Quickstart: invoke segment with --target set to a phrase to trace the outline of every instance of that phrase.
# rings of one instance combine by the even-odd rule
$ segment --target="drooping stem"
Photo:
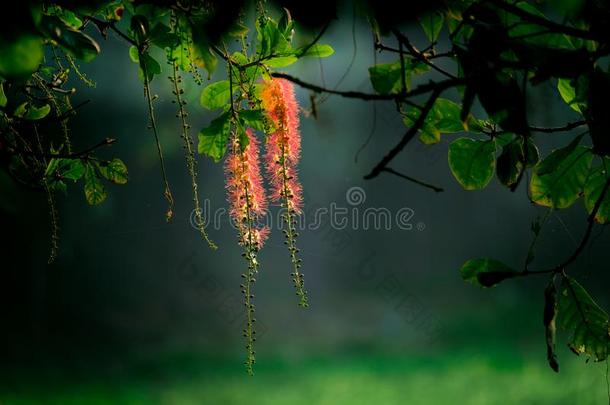
[[[43,179],[42,182],[45,192],[47,199],[47,203],[49,211],[50,219],[51,230],[50,249],[48,260],[48,265],[54,262],[57,256],[58,251],[59,239],[58,212],[56,207],[55,198],[52,191],[49,187],[46,179]]]
[[[56,207],[55,198],[52,191],[49,186],[47,179],[43,175],[41,182],[45,192],[49,211],[51,230],[50,249],[47,263],[50,264],[55,261],[58,252],[59,236],[58,216],[58,212]],[[34,158],[37,165],[42,173],[45,171],[47,164],[46,158],[42,156],[39,158]],[[39,134],[37,125],[34,123],[33,128],[38,149],[42,152],[43,150],[42,142]]]
[[[216,245],[209,237],[206,231],[203,215],[198,193],[198,189],[195,154],[193,147],[194,143],[189,131],[190,127],[186,121],[187,113],[185,108],[186,102],[182,98],[183,90],[181,87],[182,78],[178,73],[178,68],[175,60],[171,60],[172,70],[172,75],[171,80],[173,84],[174,88],[173,92],[176,98],[176,102],[178,105],[178,115],[181,121],[181,137],[183,141],[185,150],[185,156],[187,168],[191,181],[193,197],[194,210],[196,225],[202,237],[208,244],[210,248],[217,249]]]
[[[164,196],[168,204],[168,208],[166,212],[166,220],[168,221],[172,219],[173,213],[174,200],[168,180],[165,167],[165,163],[155,118],[153,103],[153,98],[150,89],[150,82],[146,66],[143,62],[141,66],[144,79],[144,94],[147,101],[150,125],[154,135],[158,156],[161,168],[162,178],[164,185]],[[142,58],[143,54],[139,54],[141,60]]]
[[[298,250],[296,246],[296,238],[298,235],[295,228],[296,221],[294,217],[296,211],[291,207],[290,200],[294,197],[289,189],[288,182],[290,180],[288,170],[286,164],[287,159],[285,147],[283,143],[281,149],[282,154],[281,161],[282,194],[282,204],[285,210],[283,216],[286,227],[285,233],[286,237],[286,241],[290,255],[293,271],[292,276],[298,298],[300,307],[309,307],[307,293],[304,286],[304,276],[299,270],[301,266],[301,260],[297,256]]]
[[[45,96],[49,101],[55,113],[58,118],[62,133],[64,138],[64,142],[67,152],[71,154],[71,141],[69,135],[68,120],[68,116],[66,113],[72,109],[69,102],[69,98],[66,97],[66,109],[62,108],[62,107],[53,93],[45,81],[45,80],[36,74],[33,74],[32,77],[45,95]]]
[[[254,315],[255,313],[253,288],[258,270],[258,263],[257,258],[258,246],[254,238],[254,233],[251,192],[249,188],[248,182],[242,175],[242,180],[241,184],[243,188],[245,197],[245,215],[242,221],[245,222],[245,228],[240,225],[240,240],[245,250],[244,254],[245,258],[248,263],[247,271],[241,275],[245,282],[242,286],[242,292],[244,296],[244,303],[246,311],[246,323],[244,331],[244,336],[246,339],[246,358],[245,363],[248,374],[253,375],[253,367],[255,363],[255,356],[254,343],[256,340],[255,320]],[[246,172],[246,165],[243,156],[245,153],[239,142],[239,137],[235,134],[236,139],[233,143],[233,153],[238,154],[240,158],[242,174]]]

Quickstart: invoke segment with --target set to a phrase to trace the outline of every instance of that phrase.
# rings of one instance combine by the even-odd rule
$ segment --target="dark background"
[[[404,206],[413,210],[412,230],[392,230],[333,229],[326,217],[319,230],[303,229],[298,241],[312,307],[299,310],[291,282],[289,259],[277,228],[260,255],[261,266],[256,289],[257,317],[261,323],[257,352],[259,374],[250,383],[242,368],[240,275],[245,267],[234,231],[225,220],[207,229],[220,248],[212,252],[190,225],[191,195],[167,71],[151,83],[159,98],[155,106],[176,204],[174,221],[165,222],[161,180],[152,133],[146,129],[146,107],[136,65],[129,60],[126,45],[114,37],[103,41],[101,56],[82,68],[98,85],[91,90],[74,81],[79,90],[73,101],[92,100],[72,122],[71,137],[77,150],[110,136],[119,142],[99,154],[124,159],[131,175],[127,186],[108,185],[109,199],[99,207],[87,207],[80,184],[71,186],[67,196],[59,196],[61,250],[55,263],[47,266],[50,232],[45,196],[19,187],[0,172],[0,287],[2,403],[18,403],[32,397],[41,402],[52,401],[50,392],[86,392],[58,402],[91,403],[88,399],[118,403],[124,389],[133,388],[135,404],[143,391],[144,403],[215,403],[232,403],[240,391],[255,403],[324,403],[315,381],[347,392],[345,397],[335,394],[336,403],[368,403],[355,387],[368,386],[376,399],[417,383],[420,389],[404,393],[417,403],[433,403],[435,397],[462,395],[473,403],[490,403],[501,394],[528,403],[557,403],[576,398],[587,404],[605,399],[604,365],[585,365],[564,349],[565,336],[560,336],[560,363],[566,367],[558,377],[546,366],[542,310],[545,278],[508,281],[495,289],[483,290],[462,282],[458,270],[468,258],[490,256],[520,267],[531,239],[530,222],[546,211],[529,203],[524,184],[513,194],[494,180],[484,191],[465,192],[451,176],[447,162],[447,144],[460,135],[448,135],[435,147],[412,142],[392,167],[445,188],[438,194],[386,174],[367,182],[361,178],[406,131],[392,105],[331,97],[317,106],[318,119],[301,115],[303,153],[300,168],[307,215],[319,207],[347,207],[346,192],[354,186],[364,189],[366,200],[357,208],[384,207],[394,214]],[[303,61],[284,70],[306,80],[335,87],[356,51],[355,61],[340,88],[370,91],[367,67],[386,58],[375,54],[367,25],[358,19],[352,28],[350,9],[346,18],[330,27],[322,42],[331,44],[337,52],[329,59]],[[536,266],[540,268],[558,263],[578,244],[587,219],[580,201],[568,210],[552,213],[537,250]],[[609,308],[607,258],[610,235],[595,232],[592,244],[570,269],[605,308]],[[561,124],[574,119],[574,112],[561,102],[552,82],[530,89],[531,124],[541,125]],[[222,165],[198,155],[201,198],[209,200],[210,211],[226,208]],[[194,137],[215,115],[199,106],[200,87],[188,78],[186,95]],[[543,153],[568,142],[569,135],[536,135]],[[178,396],[183,381],[190,381],[201,390]],[[303,110],[310,108],[308,91],[296,89]],[[424,43],[418,27],[409,28],[416,42]],[[387,386],[386,370],[389,366],[397,386]],[[353,375],[361,371],[372,379],[361,382]],[[282,389],[278,381],[295,384],[294,390]],[[290,397],[301,388],[313,396]],[[370,143],[354,158],[370,135]],[[225,76],[221,68],[212,79]]]

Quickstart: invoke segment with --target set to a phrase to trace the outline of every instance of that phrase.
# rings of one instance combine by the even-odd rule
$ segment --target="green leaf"
[[[518,272],[498,261],[490,258],[474,258],[476,259],[471,259],[464,263],[460,270],[460,273],[463,279],[467,282],[484,287],[491,287],[507,279],[517,277],[522,274]]]
[[[330,56],[334,54],[334,49],[330,45],[324,44],[317,44],[317,43],[309,47],[305,46],[305,47],[298,48],[294,53],[300,57],[310,56],[314,57],[323,58]]]
[[[6,78],[27,76],[36,71],[43,60],[44,54],[42,40],[40,37],[31,35],[24,35],[12,40],[7,41],[2,37],[0,37],[0,72],[0,76]]]
[[[0,107],[5,107],[8,101],[3,88],[3,84],[4,83],[0,82]]]
[[[109,161],[103,161],[98,163],[98,168],[101,175],[105,178],[113,183],[118,184],[126,184],[128,180],[128,170],[126,166],[122,160],[116,158]]]
[[[132,62],[140,64],[139,63],[139,52],[137,47],[135,46],[130,46],[129,51],[129,56]]]
[[[369,74],[372,85],[376,92],[383,94],[395,93],[401,91],[401,77],[400,62],[393,62],[395,63],[379,64],[369,67]]]
[[[543,318],[543,323],[545,327],[545,331],[547,350],[547,359],[550,366],[555,372],[559,372],[559,365],[557,361],[557,357],[555,352],[556,330],[556,320],[558,311],[557,298],[557,291],[552,279],[545,290],[545,304]]]
[[[608,356],[608,349],[610,337],[610,332],[608,326],[608,315],[603,309],[599,307],[588,293],[577,281],[570,277],[563,276],[560,288],[558,313],[559,323],[563,329],[571,333],[569,340],[569,347],[577,355],[584,354],[588,355],[595,361],[604,361]]]
[[[200,154],[204,154],[213,158],[215,162],[220,161],[225,154],[230,132],[230,112],[225,112],[213,120],[208,127],[201,130],[198,135],[199,140],[198,151]]]
[[[195,64],[201,68],[205,69],[208,73],[208,79],[213,74],[216,69],[217,65],[217,58],[215,55],[206,44],[199,44],[199,42],[195,41],[190,48],[191,48],[191,56],[192,60]]]
[[[592,159],[592,154],[590,148],[579,146],[566,157],[561,162],[553,171],[547,174],[541,175],[537,172],[539,167],[545,167],[545,160],[550,159],[556,159],[552,156],[560,151],[552,151],[551,155],[537,165],[534,170],[530,183],[530,197],[532,201],[539,205],[555,208],[567,208],[577,201],[581,194],[588,176],[590,166]]]
[[[229,101],[231,93],[230,84],[229,80],[222,80],[211,84],[205,87],[202,91],[200,98],[200,102],[202,106],[206,108],[211,110],[219,108],[226,106]]]
[[[260,57],[267,57],[272,55],[279,56],[292,51],[290,43],[284,35],[278,28],[277,24],[272,19],[268,18],[261,24],[257,23],[258,40],[257,51]]]
[[[298,61],[297,57],[293,55],[289,55],[287,56],[283,56],[271,58],[267,60],[264,61],[264,64],[270,67],[274,67],[278,68],[281,67],[285,67],[293,64]]]
[[[561,96],[565,103],[569,105],[572,109],[582,114],[581,104],[579,100],[577,99],[576,90],[569,79],[564,79],[560,78],[558,81],[558,90]]]
[[[610,177],[608,170],[610,167],[610,158],[604,158],[603,164],[592,169],[585,185],[584,190],[584,199],[585,207],[588,213],[591,214],[597,201],[600,197],[606,183]],[[595,217],[596,222],[604,224],[608,222],[610,217],[610,190],[607,191]]]
[[[14,112],[13,116],[29,120],[39,120],[45,117],[50,113],[51,109],[50,105],[46,104],[40,107],[34,106],[28,102],[24,102],[17,107]]]
[[[419,140],[425,144],[434,144],[440,142],[442,133],[456,133],[466,131],[460,117],[460,106],[450,100],[439,98],[432,107],[419,131]],[[419,116],[421,110],[413,108],[407,111],[403,120],[406,126],[411,127]],[[471,123],[477,120],[470,114],[468,119]]]
[[[49,161],[46,169],[45,176],[52,179],[58,177],[62,179],[68,179],[76,181],[83,177],[86,167],[80,159],[74,159],[54,158]]]
[[[243,110],[239,111],[239,117],[245,127],[251,128],[260,131],[265,131],[265,116],[262,110],[259,109],[255,110]]]
[[[581,134],[572,140],[566,147],[557,149],[553,151],[550,155],[539,164],[536,170],[539,176],[545,175],[550,173],[556,170],[563,161],[572,154],[575,149],[576,149],[583,138],[584,134]]]
[[[146,71],[148,78],[149,83],[155,77],[153,76],[160,74],[162,70],[160,65],[154,58],[150,56],[148,52],[140,53],[137,47],[131,46],[129,49],[129,55],[131,60],[139,65],[138,75],[141,81],[144,81],[144,72]]]
[[[75,181],[79,180],[83,176],[85,172],[85,167],[80,159],[62,159],[63,165],[61,163],[58,168],[60,173],[61,177]],[[62,166],[65,167],[65,170],[62,170]]]
[[[373,87],[377,93],[382,94],[399,93],[402,89],[401,65],[399,60],[395,62],[382,64],[377,64],[369,67],[369,76]],[[405,65],[405,78],[407,90],[410,88],[410,81],[413,74],[419,74],[427,72],[430,68],[429,66],[418,61],[406,58],[404,61]]]
[[[188,42],[184,41],[179,43],[178,45],[168,51],[168,59],[176,62],[177,66],[183,71],[188,72],[192,70],[190,55],[189,51]]]
[[[144,53],[139,55],[139,63],[140,67],[139,74],[140,79],[143,81],[144,77],[144,73],[145,71],[149,82],[153,80],[154,76],[160,74],[162,70],[160,64],[148,53]]]
[[[84,191],[87,203],[91,205],[98,205],[105,201],[107,194],[105,188],[101,182],[93,166],[87,165],[85,173],[85,178]]]
[[[289,40],[291,39],[294,26],[294,22],[288,9],[283,8],[282,12],[282,16],[278,22],[278,28],[281,33]]]
[[[496,158],[495,160],[496,145],[494,140],[481,141],[468,138],[459,138],[451,143],[449,147],[448,156],[449,165],[452,173],[463,188],[467,190],[483,189],[490,181],[494,173]]]
[[[432,12],[422,16],[419,20],[420,24],[425,34],[429,41],[433,43],[436,42],[442,29],[444,20],[444,16],[436,12]]]

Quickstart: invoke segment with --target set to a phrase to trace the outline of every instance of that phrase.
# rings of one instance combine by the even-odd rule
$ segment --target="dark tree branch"
[[[558,127],[542,127],[530,126],[529,129],[534,132],[547,133],[551,133],[569,131],[576,128],[588,124],[583,120],[577,121],[565,124],[564,126]]]
[[[88,20],[94,23],[102,35],[106,38],[106,32],[109,27],[113,31],[119,36],[126,41],[132,45],[138,47],[138,44],[132,39],[116,27],[115,23],[101,20],[96,18],[92,16],[84,16],[85,22]]]
[[[453,79],[437,82],[431,82],[423,84],[404,94],[397,93],[393,94],[381,94],[367,93],[356,91],[342,91],[330,89],[306,82],[288,74],[278,72],[274,72],[270,74],[273,77],[286,79],[302,87],[313,91],[317,93],[327,93],[348,98],[354,98],[367,101],[374,100],[403,101],[408,98],[425,94],[439,89],[444,90],[448,88],[460,85],[466,83],[465,79]]]
[[[442,192],[445,190],[444,189],[417,179],[407,175],[401,173],[394,170],[394,169],[387,167],[386,167],[382,169],[383,172],[387,172],[414,183],[419,185],[430,189],[436,192]]]

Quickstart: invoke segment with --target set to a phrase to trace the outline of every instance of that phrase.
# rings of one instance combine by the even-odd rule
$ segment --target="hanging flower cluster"
[[[301,143],[299,128],[299,112],[292,82],[282,79],[273,78],[264,82],[261,92],[262,105],[274,127],[273,132],[268,136],[265,160],[266,169],[271,186],[271,201],[280,204],[284,210],[283,216],[285,227],[284,232],[293,267],[292,275],[300,305],[304,307],[308,306],[307,294],[304,285],[304,278],[300,271],[301,261],[297,256],[298,250],[296,246],[296,216],[301,213],[302,205],[302,189],[297,176],[297,166],[300,157]]]
[[[255,340],[253,286],[258,269],[257,253],[262,247],[269,234],[269,228],[257,226],[256,222],[266,214],[267,204],[259,162],[259,147],[258,142],[251,129],[245,131],[247,145],[243,146],[244,140],[240,139],[239,134],[234,133],[232,137],[230,153],[225,163],[226,185],[230,207],[230,214],[237,226],[240,245],[244,247],[244,256],[248,263],[248,269],[241,277],[245,280],[241,286],[246,310],[246,326],[243,332],[246,339],[246,349],[247,355],[245,363],[248,371],[252,375],[255,358],[254,344]]]
[[[296,247],[296,219],[302,209],[302,188],[297,177],[297,166],[300,156],[299,109],[291,82],[280,79],[271,79],[264,82],[262,86],[260,103],[265,111],[269,124],[264,161],[266,176],[270,187],[268,193],[270,201],[281,206],[285,235],[293,269],[292,275],[301,307],[308,307],[308,301],[303,276],[300,272],[301,261],[297,256],[299,251]],[[244,281],[241,286],[246,308],[246,325],[244,331],[246,342],[247,357],[245,362],[248,372],[252,374],[255,361],[254,343],[255,339],[254,297],[253,287],[258,270],[257,254],[262,247],[269,234],[269,227],[257,225],[267,212],[267,192],[264,186],[261,172],[259,154],[259,143],[252,129],[243,130],[236,118],[230,140],[230,152],[225,162],[226,186],[230,208],[229,212],[238,230],[240,244],[244,249],[243,255],[248,263],[248,269],[242,276]]]

